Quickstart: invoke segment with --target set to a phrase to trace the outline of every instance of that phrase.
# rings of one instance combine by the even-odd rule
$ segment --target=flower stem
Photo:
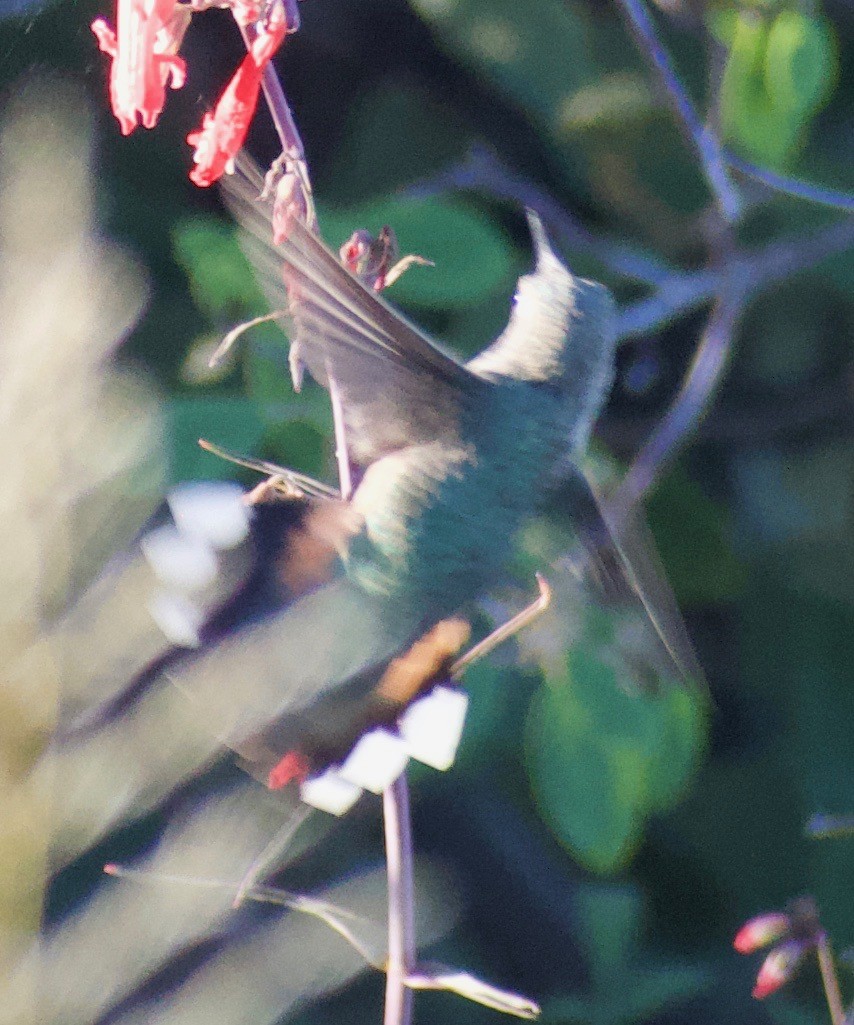
[[[412,992],[405,982],[415,966],[415,954],[413,912],[413,888],[412,841],[407,778],[404,772],[384,793],[383,799],[388,887],[388,953],[384,1025],[409,1025],[412,1017]]]
[[[845,1014],[837,975],[827,935],[822,932],[816,946],[817,957],[826,999],[831,1019],[832,1025],[845,1025]]]

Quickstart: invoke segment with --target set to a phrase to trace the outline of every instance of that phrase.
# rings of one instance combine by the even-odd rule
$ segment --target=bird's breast
[[[354,508],[364,519],[364,529],[350,547],[348,575],[368,592],[422,605],[425,617],[448,614],[499,583],[513,550],[515,535],[536,508],[555,456],[555,441],[549,428],[548,407],[529,389],[517,388],[514,392],[496,390],[489,405],[472,412],[465,429],[453,443],[439,441],[412,446],[380,459],[369,467],[353,499]]]

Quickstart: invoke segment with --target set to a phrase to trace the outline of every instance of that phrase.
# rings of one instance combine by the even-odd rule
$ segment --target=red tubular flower
[[[734,938],[733,945],[736,951],[743,954],[749,954],[782,938],[792,928],[792,922],[790,916],[781,912],[770,912],[752,918],[742,927]]]
[[[184,84],[186,70],[185,63],[176,53],[190,19],[190,11],[177,5],[177,0],[117,0],[117,32],[113,31],[104,19],[97,19],[91,26],[101,50],[111,56],[110,90],[111,106],[124,135],[130,134],[140,121],[147,128],[154,127],[165,103],[166,86],[178,89]]]
[[[772,950],[763,963],[758,974],[752,994],[755,999],[761,999],[775,992],[791,979],[799,965],[803,957],[811,947],[810,943],[800,939],[791,939],[781,944]]]
[[[208,187],[231,169],[233,161],[243,144],[257,104],[264,68],[281,44],[287,29],[283,8],[278,3],[273,9],[267,26],[259,31],[249,51],[219,100],[214,112],[205,114],[202,127],[187,137],[187,141],[195,147],[194,160],[196,166],[190,174],[191,180],[200,187]]]

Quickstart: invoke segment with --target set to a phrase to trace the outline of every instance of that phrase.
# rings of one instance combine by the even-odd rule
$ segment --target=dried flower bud
[[[282,175],[276,186],[272,220],[274,244],[279,245],[287,238],[292,220],[296,219],[304,223],[307,221],[309,207],[304,186],[299,176],[295,172],[289,171]]]
[[[755,999],[762,999],[778,990],[792,978],[806,953],[811,949],[812,945],[808,940],[792,939],[779,945],[767,956],[760,969],[752,994]]]
[[[367,230],[357,230],[340,249],[340,258],[349,271],[374,290],[380,291],[385,287],[388,271],[397,259],[399,250],[395,234],[390,227],[384,225],[376,239]]]
[[[770,912],[752,918],[740,929],[734,939],[733,944],[736,951],[743,954],[749,954],[782,938],[790,931],[792,923],[789,915],[779,912]]]

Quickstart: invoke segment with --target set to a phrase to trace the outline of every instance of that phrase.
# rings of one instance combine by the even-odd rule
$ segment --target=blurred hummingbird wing
[[[359,519],[348,504],[332,499],[281,497],[270,491],[270,498],[245,506],[242,489],[235,485],[194,483],[174,489],[168,499],[172,517],[144,533],[134,554],[125,559],[120,570],[80,599],[58,627],[64,637],[71,636],[87,654],[86,693],[67,695],[60,737],[89,732],[110,723],[132,706],[166,672],[215,648],[224,637],[237,633],[332,579],[339,568],[339,554],[351,536]],[[132,587],[133,614],[126,612],[121,622],[134,624],[138,616],[146,641],[139,660],[127,658],[128,631],[116,630],[115,603],[124,601],[125,586]],[[107,655],[119,643],[121,661]],[[92,664],[92,648],[99,653],[98,663]],[[111,627],[107,635],[100,621],[105,620]]]
[[[353,682],[361,680],[367,693],[373,681],[371,667],[380,667],[404,647],[418,633],[420,625],[414,615],[389,602],[371,597],[342,577],[310,593],[282,610],[221,639],[217,644],[167,671],[168,679],[191,700],[195,709],[208,723],[211,731],[229,746],[240,752],[244,742],[267,729],[271,724],[311,708],[338,691],[351,693]]]
[[[455,432],[461,407],[487,384],[443,350],[346,269],[338,258],[301,222],[293,217],[284,243],[275,247],[272,241],[273,198],[260,198],[264,180],[247,156],[240,157],[234,174],[224,178],[225,200],[244,230],[244,248],[275,308],[286,308],[291,318],[291,360],[297,386],[303,366],[325,387],[331,372],[340,391],[352,461],[363,466],[386,453],[411,444],[434,440]]]
[[[705,679],[674,596],[658,559],[652,537],[641,513],[635,509],[617,517],[602,504],[582,470],[573,469],[550,496],[552,509],[572,518],[572,528],[579,540],[581,551],[567,557],[568,566],[582,578],[585,584],[606,608],[634,615],[634,623],[647,623],[653,629],[646,631],[653,643],[631,644],[637,648],[652,648],[649,669],[656,677],[701,687],[705,687]]]

